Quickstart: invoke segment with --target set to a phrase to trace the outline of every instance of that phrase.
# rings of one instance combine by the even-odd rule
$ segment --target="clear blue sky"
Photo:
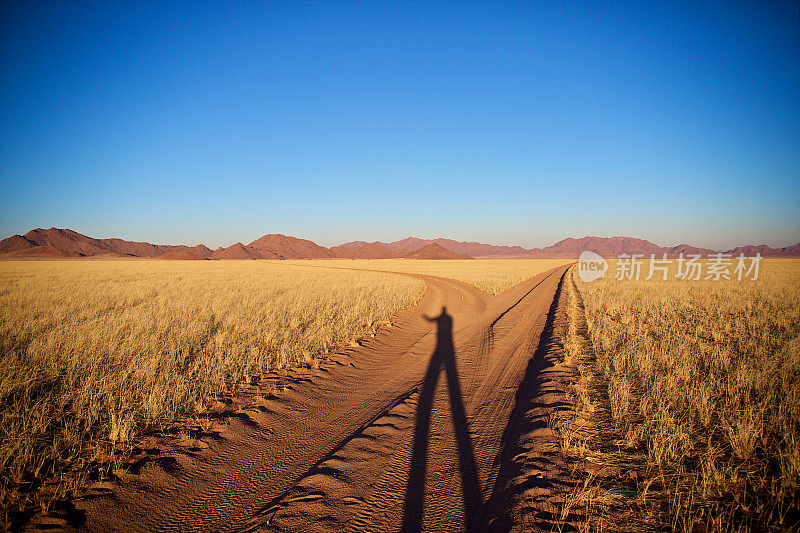
[[[685,242],[719,249],[747,243],[785,246],[800,241],[800,2],[435,2],[271,3],[169,2],[3,2],[0,32],[0,237],[39,227],[68,227],[93,236],[219,246],[277,231],[331,245],[354,239],[393,240],[411,235],[540,247],[565,237],[631,235],[667,245]]]

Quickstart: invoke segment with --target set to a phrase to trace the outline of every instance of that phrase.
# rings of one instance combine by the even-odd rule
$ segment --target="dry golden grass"
[[[42,505],[75,489],[112,449],[146,431],[165,427],[177,418],[201,410],[210,398],[232,394],[237,385],[274,368],[315,363],[317,357],[371,333],[399,309],[416,301],[422,294],[424,283],[409,277],[373,272],[360,272],[341,268],[430,274],[462,280],[494,294],[565,261],[548,260],[483,260],[479,261],[337,260],[333,261],[232,261],[210,262],[150,261],[78,261],[0,262],[0,478],[3,508],[6,513]],[[37,489],[40,482],[64,476],[44,500]]]
[[[572,260],[554,259],[491,259],[469,260],[434,260],[388,259],[354,260],[341,259],[340,260],[304,261],[291,261],[299,264],[345,268],[351,268],[422,274],[450,278],[471,284],[489,294],[497,294],[525,280],[555,267],[573,262]]]
[[[611,487],[595,481],[587,483],[575,499],[594,509],[588,528],[600,529],[611,513],[630,518],[627,527],[635,530],[643,524],[686,531],[785,530],[800,522],[800,264],[799,260],[764,260],[758,281],[682,281],[678,280],[618,281],[607,279],[585,284],[577,279],[570,306],[571,324],[567,346],[582,373],[577,392],[584,417],[594,421],[596,430],[609,432],[601,439],[584,436],[566,443],[566,449],[616,473],[627,473],[632,482]],[[614,500],[614,492],[626,491],[625,506]],[[626,529],[626,524],[612,518],[613,528]]]
[[[160,427],[213,397],[229,393],[236,385],[273,368],[308,363],[329,350],[374,332],[378,324],[420,297],[425,284],[409,277],[378,273],[323,269],[300,269],[289,264],[257,262],[78,261],[6,262],[0,262],[0,481],[5,512],[29,508],[37,496],[36,487],[43,479],[60,476],[70,468],[79,471],[56,489],[62,494],[81,482],[91,460],[90,449],[108,449],[115,442],[126,441],[142,431]]]

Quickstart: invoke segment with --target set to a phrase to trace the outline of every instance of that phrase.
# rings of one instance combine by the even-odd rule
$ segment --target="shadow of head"
[[[447,312],[447,307],[443,305],[440,313],[438,316],[434,316],[422,315],[425,319],[431,322],[436,322],[440,333],[445,333],[448,331],[443,331],[443,328],[447,330],[452,327],[452,319],[451,315]]]

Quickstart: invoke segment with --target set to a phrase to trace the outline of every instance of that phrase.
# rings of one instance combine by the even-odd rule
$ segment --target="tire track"
[[[429,432],[425,437],[427,468],[423,468],[424,512],[419,521],[421,530],[465,530],[468,521],[462,500],[468,496],[482,502],[489,501],[497,478],[503,431],[514,408],[516,389],[539,342],[557,285],[567,267],[559,267],[522,283],[493,298],[465,283],[433,276],[411,275],[424,280],[428,289],[419,303],[395,318],[396,327],[382,331],[361,345],[334,355],[317,370],[278,374],[266,382],[287,382],[284,392],[256,396],[253,408],[237,412],[238,418],[227,419],[204,451],[165,449],[136,473],[126,473],[110,491],[75,502],[85,514],[87,530],[166,531],[257,531],[396,530],[402,528],[413,453],[421,444],[418,434],[420,395],[424,390],[429,411]],[[430,380],[432,357],[441,350],[442,330],[422,317],[438,313],[446,305],[452,354],[447,377]],[[461,460],[467,440],[472,450],[477,489],[461,487],[465,468]],[[453,394],[447,384],[459,383],[464,420],[452,420]]]

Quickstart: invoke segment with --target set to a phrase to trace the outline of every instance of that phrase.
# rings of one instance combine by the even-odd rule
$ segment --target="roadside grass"
[[[758,281],[683,281],[674,279],[674,269],[667,280],[616,281],[608,278],[588,283],[580,281],[574,269],[569,294],[570,326],[567,341],[568,360],[579,369],[580,379],[575,389],[578,419],[589,424],[573,424],[574,431],[564,431],[564,451],[578,459],[586,478],[565,506],[585,509],[584,530],[618,530],[667,529],[683,531],[787,531],[800,526],[800,260],[770,259],[763,261]],[[608,273],[613,277],[615,266],[612,262]]]
[[[298,268],[287,264],[245,261],[195,262],[161,261],[64,261],[18,262],[0,261],[0,485],[5,522],[11,513],[46,505],[37,490],[43,481],[62,478],[51,496],[63,497],[82,483],[96,458],[145,431],[162,428],[179,416],[202,411],[205,401],[232,393],[237,385],[272,369],[314,363],[317,357],[371,333],[400,309],[417,301],[425,287],[421,281],[391,274]]]
[[[335,260],[289,261],[293,263],[345,268],[354,268],[368,270],[382,270],[395,272],[425,274],[453,279],[470,284],[489,294],[497,294],[525,280],[555,267],[574,262],[570,259],[489,259],[467,260],[423,260],[401,259],[381,259],[359,260],[337,259]]]
[[[385,260],[265,261],[0,261],[0,501],[6,526],[11,515],[46,506],[70,495],[90,477],[113,469],[121,450],[143,432],[164,430],[180,417],[200,415],[212,400],[234,394],[239,386],[272,369],[314,364],[327,353],[373,333],[399,310],[417,301],[424,291],[423,281],[387,273],[321,268],[297,268],[297,264],[427,274],[459,279],[494,294],[565,261],[523,260],[438,261]]]

